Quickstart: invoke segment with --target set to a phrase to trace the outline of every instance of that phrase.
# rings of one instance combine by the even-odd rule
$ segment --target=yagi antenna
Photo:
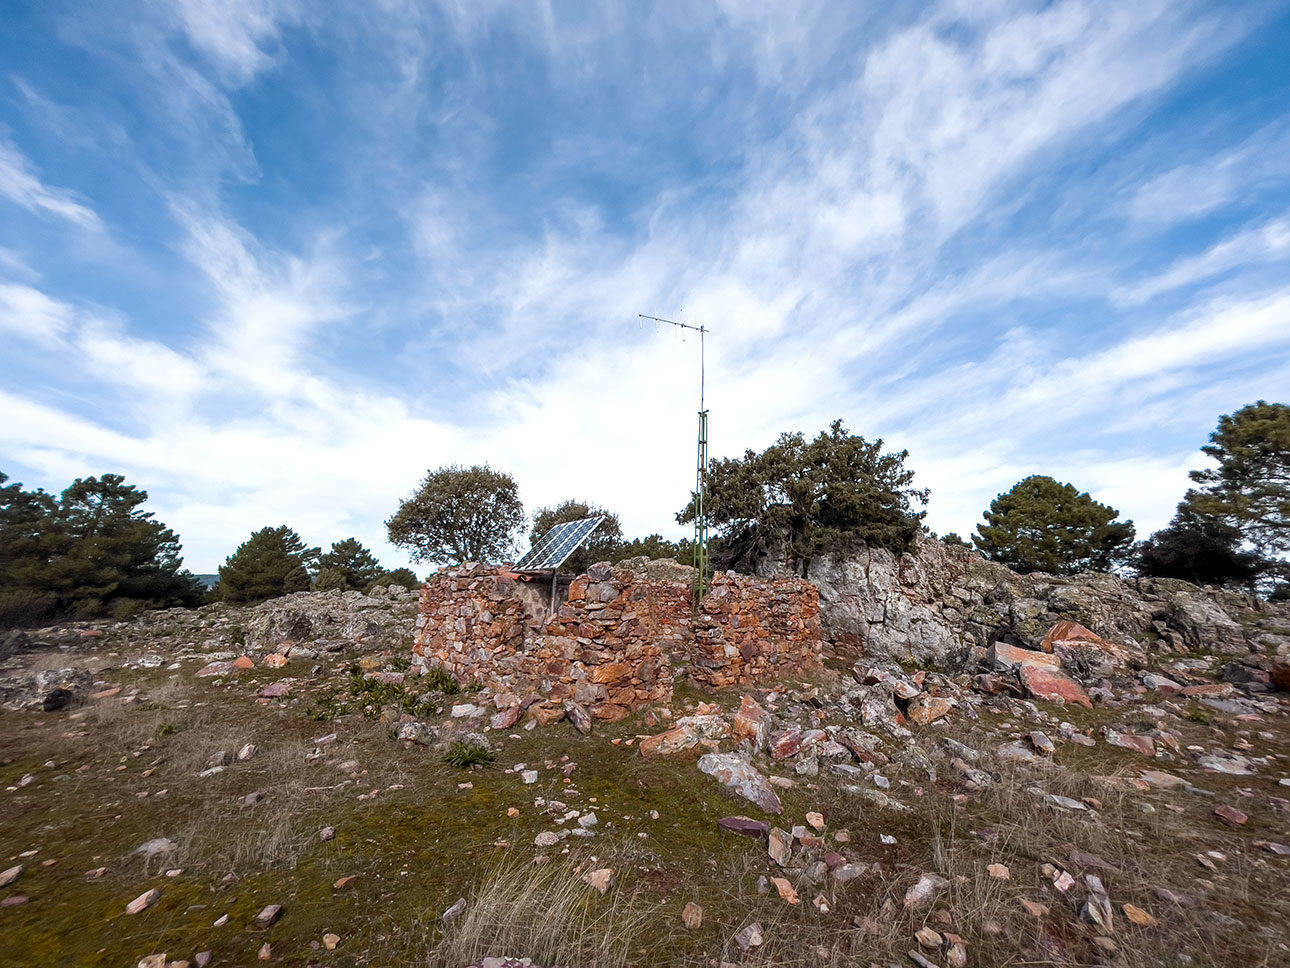
[[[708,465],[708,414],[705,401],[705,337],[709,331],[703,325],[696,326],[673,320],[645,314],[638,314],[640,318],[671,325],[680,329],[700,333],[700,399],[696,480],[696,505],[693,561],[696,572],[695,585],[695,607],[702,599],[706,592],[709,561],[708,524],[705,507],[706,480]]]

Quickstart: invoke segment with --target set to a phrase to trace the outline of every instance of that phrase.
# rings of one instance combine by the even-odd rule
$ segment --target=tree
[[[1217,462],[1219,466],[1190,472],[1191,479],[1201,486],[1188,492],[1185,501],[1197,515],[1213,518],[1235,529],[1271,570],[1285,570],[1284,558],[1290,551],[1290,406],[1259,401],[1222,418],[1202,451]]]
[[[383,572],[369,584],[365,590],[369,592],[376,587],[387,587],[391,585],[398,585],[408,589],[416,589],[421,584],[415,573],[406,567]]]
[[[636,557],[644,556],[651,560],[666,559],[673,559],[682,564],[691,564],[693,560],[693,540],[686,538],[675,541],[670,541],[655,533],[643,538],[637,538],[620,544],[611,560],[617,562]]]
[[[567,500],[551,508],[540,508],[535,512],[529,544],[535,545],[540,538],[558,525],[596,516],[604,516],[604,520],[583,544],[579,546],[561,567],[568,573],[584,573],[592,564],[603,561],[613,561],[622,541],[621,523],[617,515],[600,507],[584,502],[573,500]]]
[[[401,503],[395,514],[385,522],[392,544],[409,549],[414,560],[453,563],[469,561],[502,561],[513,553],[515,538],[524,526],[524,513],[514,478],[507,473],[493,470],[487,465],[464,468],[453,465],[429,472],[415,493]]]
[[[1241,535],[1239,529],[1217,518],[1200,514],[1185,500],[1167,527],[1153,534],[1135,548],[1135,568],[1141,576],[1179,579],[1197,584],[1248,584],[1256,578],[1263,564],[1256,553],[1240,551]]]
[[[219,569],[219,581],[211,593],[216,600],[234,603],[255,603],[295,592],[308,590],[310,586],[310,570],[316,566],[320,556],[320,548],[307,548],[297,533],[286,525],[266,527],[256,532],[233,553]]]
[[[26,492],[17,484],[0,487],[0,585],[11,603],[20,599],[43,615],[72,615],[86,619],[109,611],[122,617],[152,607],[198,604],[205,595],[196,579],[182,568],[181,547],[175,534],[141,507],[149,496],[114,473],[75,480],[57,499],[42,491]],[[0,473],[0,485],[9,479]]]
[[[372,553],[352,537],[332,544],[329,551],[321,555],[318,562],[319,572],[315,579],[315,588],[323,581],[324,573],[336,572],[326,579],[328,588],[363,589],[369,586],[384,570]]]
[[[882,439],[872,442],[848,433],[839,419],[809,443],[801,433],[785,433],[761,454],[748,449],[743,458],[718,459],[710,465],[705,504],[720,546],[713,559],[726,567],[750,567],[767,554],[782,550],[804,570],[813,556],[836,552],[857,541],[902,552],[912,546],[926,512],[913,510],[913,504],[926,504],[929,491],[913,488],[913,472],[905,467],[908,451],[882,453]],[[679,523],[693,522],[697,508],[693,494],[689,505],[676,517]]]
[[[971,545],[955,532],[950,532],[941,536],[939,539],[944,545],[951,547],[958,547],[972,549]]]
[[[985,523],[978,526],[972,541],[986,557],[1020,572],[1042,571],[1057,574],[1072,574],[1083,571],[1108,571],[1127,551],[1136,532],[1131,521],[1117,522],[1118,511],[1093,499],[1069,484],[1060,483],[1050,477],[1038,475],[1021,480],[1008,492],[997,497],[984,514]]]

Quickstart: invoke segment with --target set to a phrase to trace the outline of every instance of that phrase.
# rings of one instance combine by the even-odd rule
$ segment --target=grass
[[[488,869],[465,896],[468,905],[463,913],[448,923],[441,940],[429,951],[428,968],[458,968],[485,957],[528,957],[539,966],[597,966],[601,968],[620,968],[639,963],[639,948],[661,942],[653,923],[654,907],[633,894],[615,890],[602,898],[583,880],[579,868],[564,862],[538,866],[531,864],[503,864]]]
[[[495,755],[487,745],[476,740],[462,739],[453,742],[443,757],[445,763],[456,768],[468,768],[478,765],[487,765],[495,760]]]
[[[104,700],[60,714],[0,714],[0,791],[30,773],[35,781],[3,796],[0,861],[38,849],[17,886],[32,902],[2,912],[0,943],[6,965],[129,964],[156,950],[181,958],[212,948],[217,963],[252,964],[261,943],[272,941],[275,963],[297,966],[459,966],[485,955],[529,956],[537,965],[828,966],[904,963],[923,925],[964,937],[970,965],[1093,965],[1107,960],[1078,916],[1086,872],[1102,877],[1114,905],[1121,964],[1274,966],[1289,961],[1290,863],[1252,847],[1254,839],[1284,839],[1284,815],[1263,795],[1238,799],[1240,789],[1268,779],[1198,777],[1216,796],[1138,791],[1131,777],[1156,763],[1128,750],[1060,744],[1055,763],[1020,765],[995,761],[991,750],[1016,730],[1019,713],[981,716],[987,725],[920,730],[918,756],[884,739],[890,795],[911,810],[897,814],[849,794],[826,768],[814,777],[796,776],[789,761],[762,763],[767,772],[794,778],[778,826],[804,824],[807,810],[824,813],[827,843],[869,871],[844,887],[810,873],[825,848],[804,848],[785,870],[770,861],[762,844],[718,830],[718,817],[757,811],[696,772],[694,754],[647,761],[624,743],[646,729],[637,717],[580,735],[567,725],[487,735],[499,765],[464,776],[441,755],[457,746],[478,766],[466,732],[480,727],[436,713],[440,739],[428,747],[398,745],[367,712],[443,695],[367,678],[344,666],[314,678],[298,674],[294,700],[264,703],[255,699],[267,669],[221,684],[163,670],[121,670],[127,696],[137,686],[141,701]],[[940,747],[945,734],[978,749],[993,781],[982,792],[967,788]],[[575,828],[564,807],[539,807],[539,800],[599,815],[594,838],[570,837],[537,849],[536,834]],[[927,871],[950,882],[931,904],[906,912],[904,893]],[[1169,724],[1184,742],[1213,742],[1218,725],[1190,722],[1180,702]],[[347,705],[322,729],[307,714],[312,702],[334,687]],[[257,754],[204,779],[198,775],[216,750],[232,754],[251,741]],[[1217,802],[1234,802],[1251,815],[1248,829],[1228,830],[1210,816]],[[581,873],[602,865],[616,869],[618,885],[603,897],[583,883]],[[154,885],[163,891],[157,907],[127,920],[123,904]],[[802,899],[795,907],[757,885],[768,875],[787,877]],[[731,939],[753,920],[764,925],[765,943],[745,953]],[[254,914],[267,903],[283,903],[287,914],[268,932],[254,927]],[[1154,929],[1126,924],[1120,906],[1127,900],[1161,919]],[[134,850],[156,836],[176,842],[174,853],[147,861]],[[1031,788],[1090,803],[1089,811],[1047,807]],[[1063,895],[1044,872],[1046,863],[1071,872],[1078,884]],[[739,694],[693,695],[680,688],[675,708],[715,698],[729,709]],[[704,905],[703,927],[689,932],[679,922],[688,901]],[[1103,857],[1113,872],[1072,861],[1071,847]],[[1192,907],[1173,907],[1155,895],[1157,886],[1191,897]],[[1194,859],[1212,848],[1229,857],[1210,872]],[[467,912],[446,926],[439,917],[460,896]],[[1290,736],[1272,717],[1251,729],[1276,731],[1279,750]],[[1050,907],[1040,920],[1021,907],[1022,895]],[[343,938],[335,953],[315,947],[332,930]],[[526,786],[514,768],[521,763],[540,774]],[[994,862],[1011,869],[1006,882],[988,875]],[[840,828],[852,832],[846,845],[831,839]],[[945,949],[924,954],[945,966]]]

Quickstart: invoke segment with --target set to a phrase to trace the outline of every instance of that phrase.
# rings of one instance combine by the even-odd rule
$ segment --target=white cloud
[[[51,214],[87,229],[96,230],[101,228],[99,217],[91,208],[77,200],[75,194],[66,190],[47,187],[42,183],[30,161],[7,139],[0,138],[0,195],[31,212]]]
[[[1133,220],[1145,223],[1173,223],[1199,217],[1239,202],[1264,184],[1286,178],[1283,160],[1290,151],[1290,125],[1279,121],[1263,128],[1234,147],[1227,148],[1202,160],[1182,164],[1158,174],[1136,188],[1127,204],[1127,214]]]
[[[0,283],[0,330],[46,347],[56,347],[60,345],[72,322],[73,314],[71,307],[47,296],[38,290],[25,285]]]
[[[278,40],[281,26],[297,19],[300,14],[299,4],[291,0],[175,0],[169,9],[191,45],[212,60],[236,82],[244,82],[271,65],[275,55],[265,48]]]
[[[1130,305],[1141,304],[1162,293],[1206,281],[1231,270],[1247,266],[1277,262],[1290,258],[1290,213],[1245,229],[1211,246],[1198,255],[1179,259],[1162,272],[1134,285],[1123,287],[1114,295],[1120,302]]]

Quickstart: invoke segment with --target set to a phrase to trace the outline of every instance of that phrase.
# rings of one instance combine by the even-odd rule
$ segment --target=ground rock
[[[698,765],[700,771],[716,779],[732,791],[769,813],[782,814],[783,807],[768,780],[747,761],[735,754],[723,753],[709,753],[700,758]]]
[[[8,708],[35,711],[53,711],[84,702],[92,691],[93,677],[89,670],[78,668],[66,668],[55,670],[46,670],[23,676],[0,678],[0,702]]]

